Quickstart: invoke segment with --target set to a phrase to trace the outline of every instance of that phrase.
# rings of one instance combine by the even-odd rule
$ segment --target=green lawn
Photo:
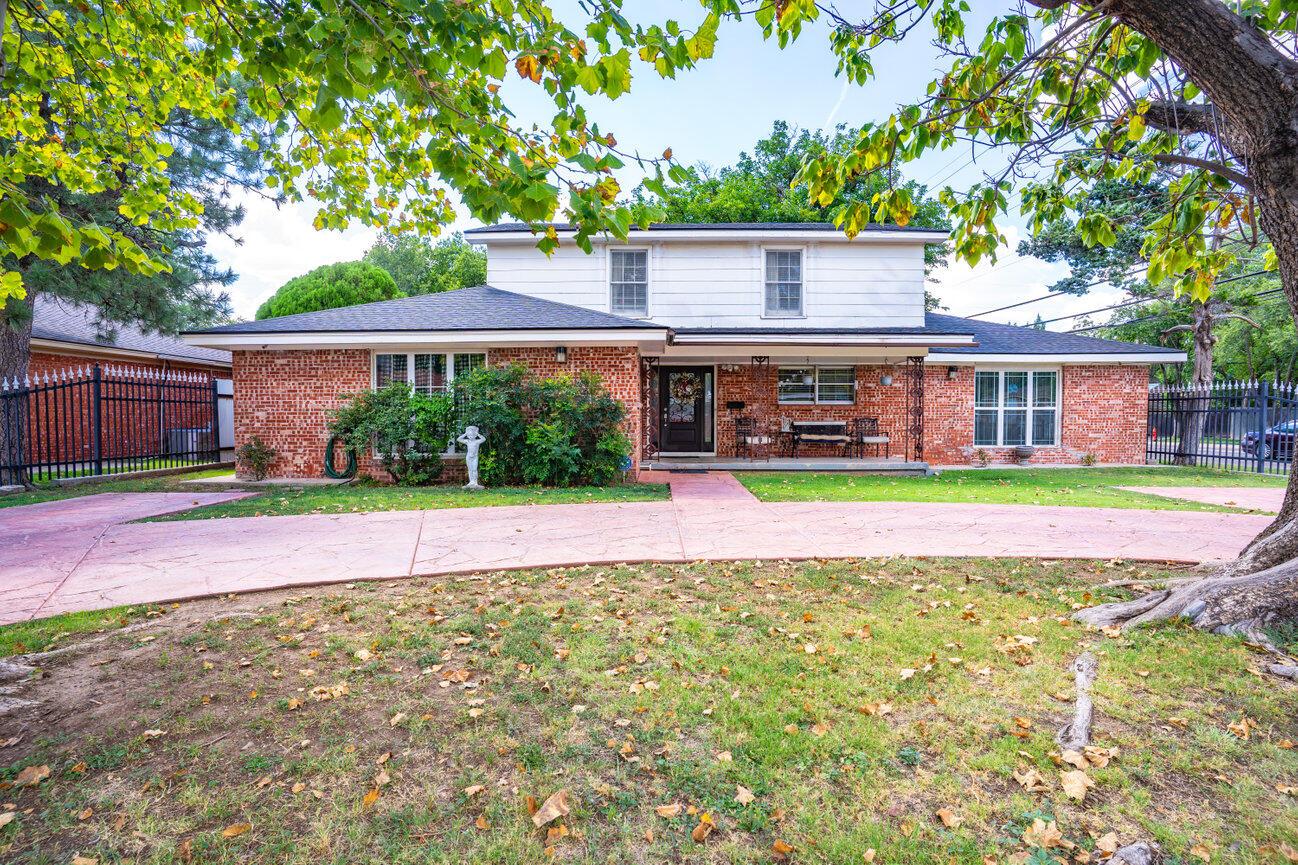
[[[252,516],[264,516],[432,509],[508,505],[646,501],[668,499],[669,491],[666,484],[627,484],[604,487],[549,488],[539,487],[518,487],[468,491],[455,486],[402,487],[360,483],[342,486],[291,488],[274,488],[249,498],[156,517],[148,521],[170,521]]]
[[[23,654],[48,651],[91,634],[107,633],[137,622],[146,617],[162,615],[163,607],[148,604],[102,610],[69,613],[29,622],[22,622],[0,627],[0,658]]]
[[[0,496],[0,508],[106,492],[138,492],[246,489],[255,492],[254,496],[229,503],[203,507],[155,518],[159,521],[271,515],[337,513],[506,505],[644,501],[663,500],[670,497],[666,484],[628,484],[599,487],[558,488],[522,487],[501,488],[472,492],[453,486],[403,487],[361,482],[346,485],[303,487],[245,487],[237,483],[198,488],[184,484],[184,480],[229,475],[229,468],[166,477],[98,482]]]
[[[780,850],[795,863],[946,865],[1096,863],[1096,847],[1154,838],[1176,864],[1263,865],[1298,847],[1298,690],[1257,672],[1261,659],[1240,641],[1169,624],[1124,635],[1087,632],[1067,618],[1076,605],[1122,594],[1096,585],[1113,579],[1165,575],[1121,563],[894,559],[797,563],[737,563],[552,569],[287,591],[177,605],[143,628],[50,663],[24,695],[43,704],[12,726],[30,731],[0,755],[0,783],[37,778],[4,794],[12,819],[0,828],[0,861],[22,865],[72,862],[76,855],[103,863],[383,863],[770,863]],[[1094,740],[1075,777],[1052,737],[1074,707],[1069,663],[1083,649],[1099,656]],[[567,813],[538,829],[528,815],[553,795],[567,800]]]
[[[963,502],[1217,511],[1241,510],[1119,490],[1117,486],[1225,486],[1284,487],[1286,478],[1220,471],[1211,469],[1150,467],[1146,468],[1078,468],[1060,469],[948,470],[930,477],[899,477],[829,473],[742,472],[735,475],[755,496],[766,501],[874,501]]]

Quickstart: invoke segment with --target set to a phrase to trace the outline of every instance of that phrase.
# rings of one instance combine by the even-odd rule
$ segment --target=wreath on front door
[[[684,402],[693,402],[701,395],[701,382],[698,376],[692,372],[673,375],[671,379],[670,394],[673,399]]]

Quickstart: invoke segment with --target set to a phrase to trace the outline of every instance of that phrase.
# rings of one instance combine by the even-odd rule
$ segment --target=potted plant
[[[1035,454],[1035,447],[1024,445],[1019,445],[1014,448],[1014,453],[1018,462],[1023,463],[1028,461]]]

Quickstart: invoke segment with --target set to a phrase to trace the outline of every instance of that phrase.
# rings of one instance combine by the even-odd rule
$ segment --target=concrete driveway
[[[0,510],[0,624],[72,611],[268,588],[526,567],[628,562],[883,556],[887,555],[1121,558],[1192,562],[1230,558],[1271,520],[1265,516],[1216,513],[973,504],[759,502],[727,473],[667,476],[674,490],[672,501],[499,507],[124,524],[129,520],[240,495],[224,493],[103,495]]]

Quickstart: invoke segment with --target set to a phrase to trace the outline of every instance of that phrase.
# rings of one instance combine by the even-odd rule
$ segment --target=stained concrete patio
[[[218,493],[94,496],[0,511],[0,624],[64,612],[278,587],[513,568],[626,562],[881,556],[890,555],[1121,558],[1195,562],[1231,557],[1270,521],[1265,515],[942,503],[760,503],[728,473],[672,474],[661,477],[673,486],[672,501],[498,507],[123,524],[152,512],[231,497]],[[183,501],[148,501],[172,495]]]
[[[1139,493],[1177,499],[1181,499],[1222,506],[1228,506],[1268,513],[1278,513],[1283,502],[1286,489],[1282,487],[1162,487],[1129,486],[1119,488]]]

